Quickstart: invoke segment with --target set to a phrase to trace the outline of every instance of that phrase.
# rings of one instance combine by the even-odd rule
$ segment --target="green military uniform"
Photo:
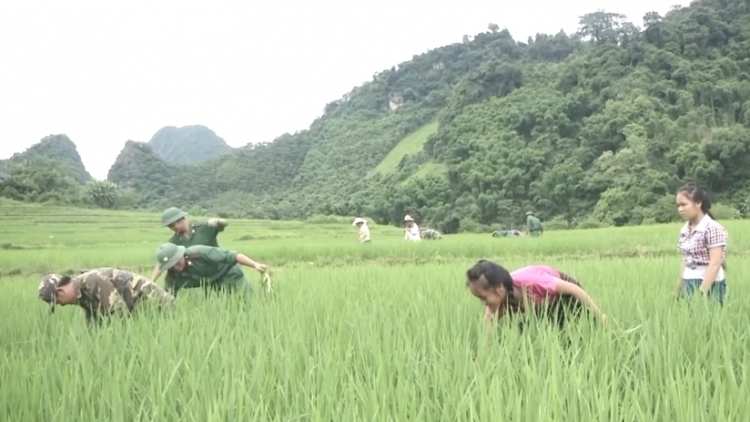
[[[526,212],[527,222],[527,226],[530,235],[536,237],[541,235],[543,231],[543,227],[541,222],[538,218],[534,216],[532,212]]]
[[[195,245],[204,245],[218,247],[217,235],[223,231],[224,227],[218,224],[215,218],[205,222],[191,223],[188,238],[176,233],[169,240],[169,242],[180,246],[189,247]],[[162,215],[162,224],[167,227],[187,216],[187,213],[177,208],[168,208]]]
[[[215,218],[204,222],[192,223],[191,221],[188,238],[176,233],[169,239],[169,242],[179,246],[188,247],[196,245],[205,245],[215,247],[219,247],[217,238],[218,234],[224,231],[224,227],[218,224]],[[187,213],[177,208],[173,207],[164,211],[162,215],[162,225],[167,227],[187,216]],[[168,272],[165,277],[165,283],[168,288],[171,288],[174,276],[173,272]]]
[[[84,309],[87,323],[100,322],[104,316],[128,314],[140,308],[145,301],[156,305],[170,308],[174,306],[175,298],[155,283],[142,276],[130,271],[111,268],[100,268],[89,270],[73,278],[50,274],[45,276],[39,286],[38,293],[40,299],[50,304],[53,312],[57,296],[56,289],[70,283],[76,283],[77,304]]]
[[[251,292],[251,284],[236,261],[238,253],[215,247],[200,245],[196,245],[188,247],[168,243],[161,246],[157,252],[157,262],[161,271],[169,270],[170,281],[169,288],[175,295],[180,289],[201,287],[207,290],[221,290]],[[178,273],[173,268],[184,256],[186,260],[185,267]]]

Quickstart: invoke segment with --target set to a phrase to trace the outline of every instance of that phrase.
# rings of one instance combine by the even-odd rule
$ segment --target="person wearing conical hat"
[[[168,271],[171,279],[168,288],[175,297],[179,290],[187,288],[202,288],[208,291],[233,291],[251,292],[252,288],[251,283],[242,271],[241,266],[251,267],[261,273],[265,273],[269,267],[255,261],[243,254],[225,249],[203,245],[195,245],[187,247],[170,243],[165,243],[156,252],[157,265],[160,271]]]
[[[162,225],[172,230],[174,234],[168,241],[176,245],[187,247],[195,245],[203,245],[215,247],[219,247],[217,237],[224,230],[228,223],[226,219],[212,218],[203,222],[193,222],[188,220],[187,213],[176,207],[170,207],[162,213]],[[152,275],[152,279],[155,283],[162,273],[157,266],[154,270]],[[166,281],[167,285],[171,281],[167,279]]]
[[[367,222],[364,218],[357,217],[354,221],[352,225],[359,227],[359,234],[358,239],[360,243],[371,243],[370,231]]]
[[[526,212],[527,228],[526,235],[532,234],[530,236],[537,237],[543,235],[543,226],[539,218],[536,217],[532,211]]]
[[[421,241],[421,237],[419,228],[415,221],[409,214],[404,217],[405,229],[404,240],[417,241]]]
[[[142,276],[127,270],[112,268],[98,268],[84,271],[74,277],[49,274],[44,276],[38,288],[38,298],[50,305],[50,311],[54,312],[55,305],[78,305],[84,310],[87,325],[101,322],[105,317],[109,317],[117,314],[126,315],[141,309],[145,302],[161,307],[172,308],[176,299],[155,283]]]

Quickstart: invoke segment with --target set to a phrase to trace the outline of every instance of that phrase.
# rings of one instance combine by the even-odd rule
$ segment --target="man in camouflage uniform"
[[[425,229],[420,232],[420,235],[422,239],[442,239],[443,237],[441,233],[433,229]]]
[[[541,221],[535,216],[533,212],[530,211],[526,213],[527,225],[527,230],[526,235],[532,234],[530,236],[537,237],[543,235],[543,227]]]
[[[229,223],[224,219],[212,218],[204,222],[190,222],[187,218],[187,213],[177,208],[173,207],[164,211],[162,215],[162,225],[171,229],[174,233],[169,242],[180,246],[189,247],[195,245],[203,245],[215,247],[219,247],[217,239],[218,234],[222,232]],[[162,273],[157,266],[154,270],[152,276],[152,280],[156,282]],[[165,283],[167,286],[172,282],[168,273]]]
[[[101,322],[102,317],[119,314],[124,315],[132,313],[141,307],[143,302],[149,302],[158,306],[170,308],[174,306],[175,298],[156,284],[142,276],[130,271],[111,268],[99,268],[85,271],[74,278],[52,274],[44,275],[38,289],[38,297],[49,304],[52,313],[56,304],[63,306],[70,305],[79,305],[85,312],[86,322],[89,326],[94,322]]]
[[[215,247],[200,245],[186,247],[169,243],[161,245],[156,255],[157,264],[160,271],[168,271],[172,281],[167,288],[175,295],[183,288],[202,288],[206,291],[241,291],[249,294],[252,290],[250,281],[246,278],[240,266],[250,267],[262,273],[266,272],[268,267],[251,259],[244,254]],[[265,286],[270,290],[270,285]]]

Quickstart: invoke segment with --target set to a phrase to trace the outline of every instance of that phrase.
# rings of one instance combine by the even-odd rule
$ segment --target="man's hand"
[[[255,269],[260,272],[262,273],[267,271],[268,270],[268,266],[264,264],[258,263],[257,262],[254,268]]]

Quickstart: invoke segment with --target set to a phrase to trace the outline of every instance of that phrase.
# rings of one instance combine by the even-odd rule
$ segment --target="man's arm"
[[[212,218],[207,221],[208,226],[214,228],[219,232],[223,231],[226,226],[228,225],[228,221],[225,219],[216,218]]]
[[[148,301],[164,307],[174,307],[175,297],[152,281],[143,279],[139,281],[139,289],[143,296],[147,298]]]
[[[87,327],[92,327],[93,323],[96,321],[97,317],[94,312],[90,309],[88,308],[84,308],[85,316],[85,320]]]
[[[132,312],[135,306],[135,299],[133,295],[133,286],[137,275],[129,271],[117,271],[112,282],[113,285],[118,294],[121,296],[127,307],[129,312]]]
[[[255,261],[243,254],[237,254],[236,258],[236,262],[241,265],[249,267],[254,269],[260,272],[264,272],[267,270],[267,266],[263,264],[259,263]]]
[[[236,252],[214,247],[200,246],[198,249],[198,253],[205,258],[213,262],[220,263],[234,263],[253,268],[260,272],[266,271],[267,266],[255,261],[243,254]]]
[[[84,282],[88,288],[98,298],[98,304],[97,309],[91,309],[95,314],[103,316],[108,316],[112,314],[117,303],[118,296],[121,297],[130,311],[130,303],[132,303],[132,293],[128,287],[128,299],[125,299],[120,292],[123,289],[116,287],[115,283],[118,276],[116,276],[111,280],[103,278],[101,274],[93,273]]]
[[[161,276],[162,272],[159,268],[159,266],[155,266],[155,267],[152,274],[151,281],[156,282],[159,278]]]

